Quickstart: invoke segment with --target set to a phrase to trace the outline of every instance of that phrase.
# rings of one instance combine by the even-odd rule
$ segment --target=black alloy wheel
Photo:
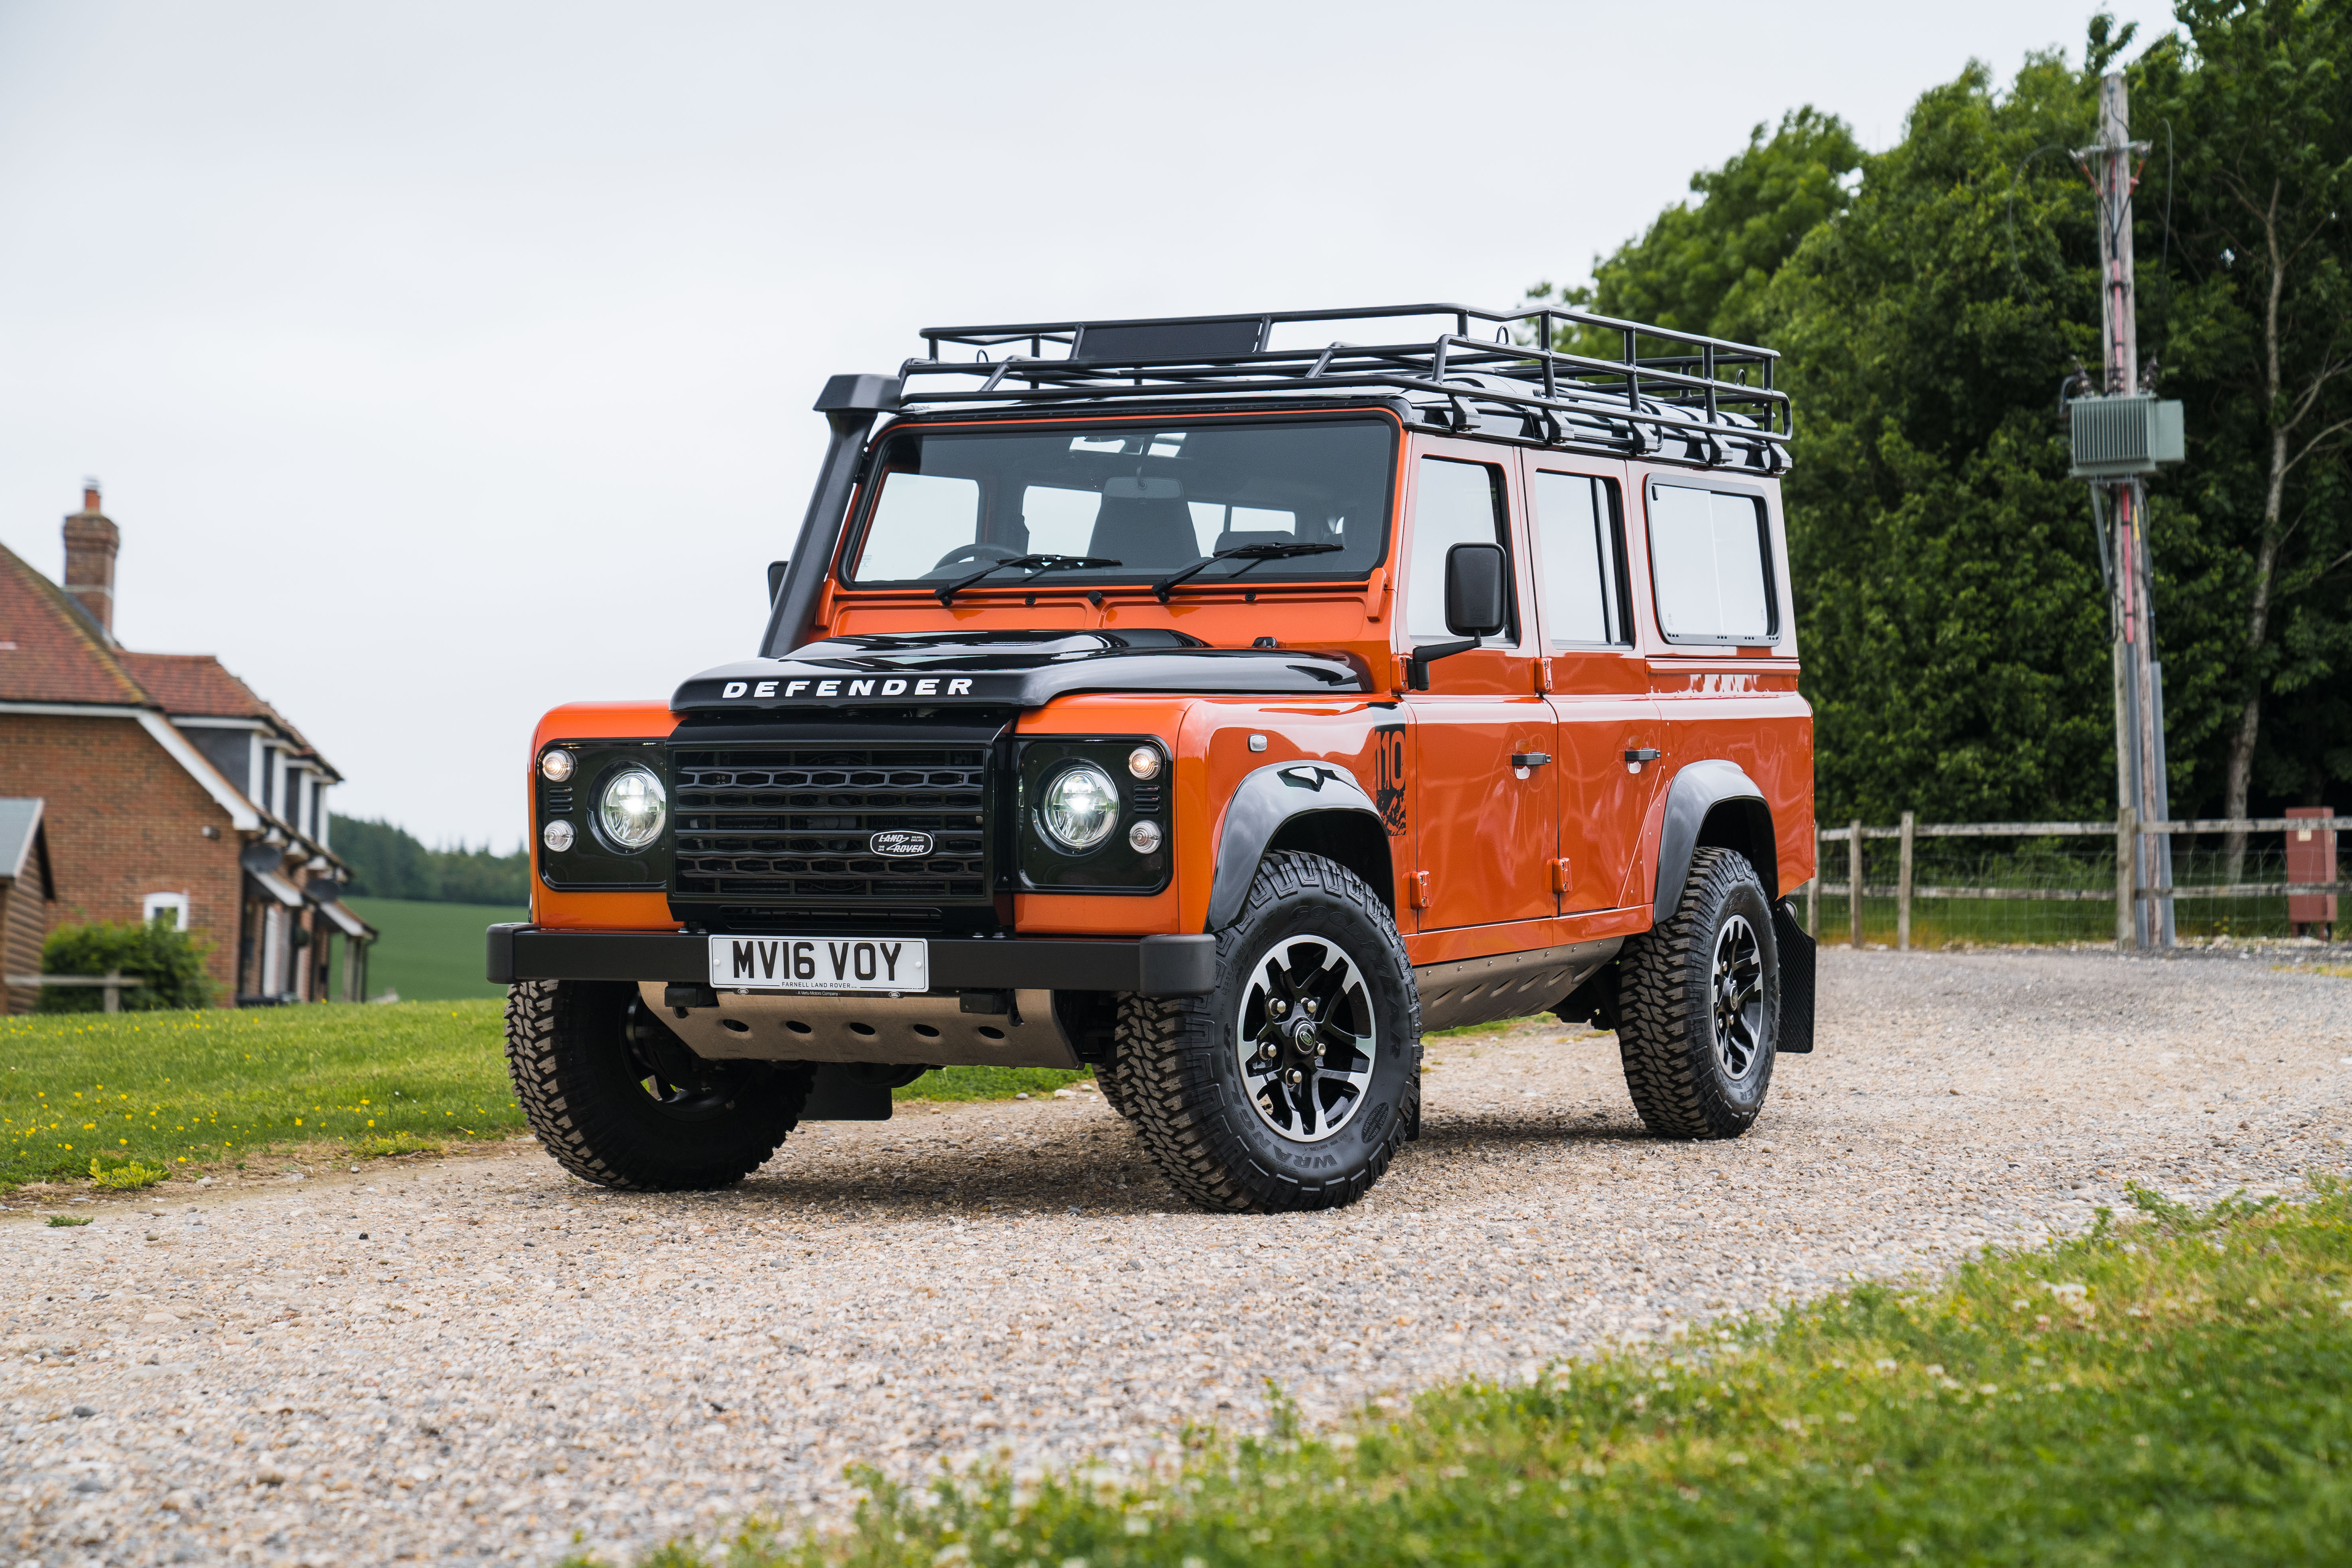
[[[1768,1047],[1769,1026],[1765,1010],[1764,961],[1756,931],[1743,915],[1727,915],[1716,937],[1712,979],[1714,995],[1713,1042],[1719,1066],[1728,1080],[1746,1079]]]
[[[1301,935],[1279,942],[1259,961],[1244,988],[1234,1032],[1240,1071],[1249,1100],[1267,1126],[1292,1142],[1313,1143],[1333,1137],[1349,1125],[1366,1100],[1377,1056],[1378,1026],[1360,968],[1344,949],[1328,938]]]

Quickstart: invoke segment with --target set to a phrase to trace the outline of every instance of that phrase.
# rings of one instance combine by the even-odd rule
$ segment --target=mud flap
[[[1816,941],[1803,931],[1791,900],[1784,900],[1773,905],[1773,923],[1780,964],[1780,1034],[1776,1048],[1779,1054],[1807,1054],[1813,1051]]]

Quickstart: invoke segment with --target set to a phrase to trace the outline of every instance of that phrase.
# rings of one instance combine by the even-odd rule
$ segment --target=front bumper
[[[928,939],[931,990],[1014,990],[1127,992],[1150,995],[1206,994],[1215,984],[1215,939],[1209,935],[1160,935],[1134,939]],[[494,984],[512,984],[520,980],[596,980],[707,983],[709,977],[709,938],[673,932],[610,932],[542,929],[527,924],[493,924],[487,931],[487,977]]]

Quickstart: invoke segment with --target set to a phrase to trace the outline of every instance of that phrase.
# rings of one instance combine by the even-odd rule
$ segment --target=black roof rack
[[[924,328],[927,355],[902,363],[902,407],[1063,404],[1115,400],[1297,399],[1305,395],[1401,395],[1425,422],[1457,432],[1501,433],[1554,447],[1780,472],[1788,466],[1792,423],[1789,396],[1772,386],[1776,351],[1559,307],[1496,312],[1452,304],[1417,304],[1318,311]],[[1444,324],[1429,342],[1268,348],[1277,326],[1435,317]],[[1566,326],[1612,335],[1622,346],[1618,358],[1596,357],[1549,349]],[[975,351],[971,361],[943,357],[956,348]],[[1670,352],[1636,357],[1637,343]]]

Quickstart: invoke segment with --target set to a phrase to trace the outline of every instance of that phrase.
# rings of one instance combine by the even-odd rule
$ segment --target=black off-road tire
[[[1138,1108],[1126,1076],[1129,1059],[1126,1052],[1115,1045],[1108,1059],[1095,1066],[1094,1074],[1097,1086],[1106,1103],[1122,1118],[1132,1121],[1138,1117]]]
[[[1779,965],[1770,906],[1759,879],[1747,858],[1728,848],[1701,847],[1694,855],[1676,910],[1666,921],[1627,942],[1621,956],[1619,1044],[1627,1086],[1636,1110],[1650,1132],[1671,1139],[1737,1138],[1752,1125],[1763,1106],[1774,1066],[1780,1018]],[[1723,1028],[1718,1023],[1719,947],[1738,948],[1736,922],[1744,922],[1761,972],[1753,978],[1760,992],[1754,1025]]]
[[[1217,936],[1217,988],[1202,997],[1120,997],[1116,1053],[1123,1089],[1134,1106],[1139,1134],[1171,1183],[1192,1202],[1212,1211],[1286,1212],[1339,1207],[1361,1196],[1383,1173],[1419,1117],[1421,1052],[1419,1000],[1402,939],[1385,905],[1356,874],[1321,857],[1283,851],[1268,857],[1255,874],[1241,917]],[[1355,1097],[1339,1089],[1349,1075],[1334,1073],[1328,1081],[1351,1109],[1316,1142],[1286,1136],[1254,1102],[1238,1045],[1254,984],[1265,991],[1267,963],[1285,952],[1308,965],[1318,939],[1344,952],[1361,984],[1328,1005],[1334,1019],[1369,1010],[1374,1027],[1370,1049],[1350,1059],[1370,1062]]]
[[[807,1064],[704,1061],[642,1008],[634,984],[578,981],[527,981],[510,986],[506,1012],[508,1062],[519,1100],[533,1133],[562,1168],[592,1184],[634,1191],[703,1191],[729,1186],[765,1163],[796,1124],[814,1076]],[[646,1085],[647,1077],[670,1098],[657,1100]]]

